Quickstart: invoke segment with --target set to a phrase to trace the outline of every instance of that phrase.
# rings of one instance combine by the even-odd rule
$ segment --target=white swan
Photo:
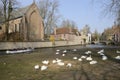
[[[74,52],[78,50],[77,49],[73,49]]]
[[[103,55],[105,56],[102,56],[102,60],[107,60],[107,56]]]
[[[62,54],[62,56],[65,56],[65,54]]]
[[[60,66],[64,66],[66,64],[63,62],[58,62],[57,64]]]
[[[48,60],[44,60],[43,62],[42,60],[42,63],[48,65],[49,63],[49,61]]]
[[[96,64],[97,62],[98,61],[94,61],[94,60],[88,63],[92,64]]]
[[[84,53],[86,54],[91,54],[92,52],[91,51],[87,51],[87,52]]]
[[[62,61],[61,59],[56,58],[56,62],[58,63]]]
[[[52,61],[53,65],[54,64],[58,62],[55,60]]]
[[[56,54],[59,54],[59,52],[56,52]]]
[[[56,50],[58,52],[61,50],[58,50],[60,49]]]
[[[104,53],[104,49],[103,49],[97,52],[99,53],[97,54]]]
[[[36,70],[38,70],[40,66],[39,65],[35,65],[34,68]]]
[[[64,50],[63,53],[66,53],[67,51],[68,50]]]
[[[88,56],[81,56],[81,58],[86,58]]]
[[[86,60],[91,61],[92,59],[91,54],[90,56],[86,58]]]
[[[42,66],[41,67],[41,71],[45,70],[49,67],[44,65]]]
[[[114,58],[120,60],[120,56],[117,56]]]
[[[74,60],[79,59],[77,57],[73,57]]]
[[[82,61],[81,57],[80,59],[79,57],[78,61]]]
[[[117,50],[116,53],[120,53],[120,51]]]
[[[72,64],[71,63],[67,63],[66,67],[72,67]]]

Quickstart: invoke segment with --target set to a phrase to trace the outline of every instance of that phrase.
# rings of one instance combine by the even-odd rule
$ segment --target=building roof
[[[23,16],[24,16],[24,15],[30,7],[31,6],[35,4],[36,3],[33,3],[25,7],[17,9],[13,11],[12,10],[12,14],[10,20],[19,18]],[[1,23],[3,23],[5,21],[3,20],[1,21],[0,22]]]
[[[64,27],[56,29],[56,34],[71,34],[80,35],[79,31],[76,29],[68,27]]]

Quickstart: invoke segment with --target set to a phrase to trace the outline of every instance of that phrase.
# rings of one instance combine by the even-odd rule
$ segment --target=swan
[[[87,51],[87,52],[84,53],[86,54],[91,54],[92,52],[91,51]]]
[[[67,51],[68,50],[64,50],[63,53],[66,53]]]
[[[78,57],[73,57],[74,60],[78,59],[76,58]]]
[[[61,59],[56,58],[56,62],[58,63],[62,61]]]
[[[94,60],[88,63],[92,64],[96,64],[97,62],[98,61],[94,61]]]
[[[102,56],[106,55],[103,53],[102,53],[98,53]]]
[[[86,58],[86,60],[91,61],[92,59],[91,54],[90,56]]]
[[[44,60],[43,62],[42,60],[42,63],[47,65],[48,63],[49,65],[49,61],[48,60]]]
[[[52,61],[53,65],[54,64],[58,62],[55,60]]]
[[[68,67],[72,67],[72,65],[73,64],[69,63],[65,66]]]
[[[117,56],[114,58],[120,60],[120,56]]]
[[[73,49],[74,52],[78,50],[77,49]]]
[[[120,53],[120,51],[117,50],[116,53]]]
[[[62,54],[62,56],[65,56],[65,54]]]
[[[49,67],[44,65],[42,66],[41,67],[41,71],[45,70]]]
[[[81,58],[86,58],[86,56],[81,56]]]
[[[63,62],[58,62],[57,64],[60,66],[64,66],[66,64]]]
[[[59,54],[59,52],[56,52],[56,54]]]
[[[34,68],[36,70],[38,70],[40,66],[39,65],[35,65]]]
[[[102,56],[102,60],[107,60],[107,56]]]
[[[58,50],[60,49],[56,50],[58,52],[61,50]]]
[[[81,57],[80,59],[79,57],[78,61],[82,61]]]
[[[103,49],[97,52],[99,53],[97,54],[104,53],[104,49]]]

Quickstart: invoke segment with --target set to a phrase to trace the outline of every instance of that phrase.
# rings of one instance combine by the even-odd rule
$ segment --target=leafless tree
[[[94,1],[96,3],[97,2],[98,4],[98,1],[99,1],[99,4],[100,2],[103,8],[103,12],[101,13],[105,13],[103,14],[113,16],[117,18],[118,24],[120,24],[120,0],[97,0],[91,0]]]
[[[77,26],[75,22],[71,20],[67,19],[65,20],[63,20],[61,24],[61,27],[71,27],[75,29],[77,29]]]
[[[85,25],[83,28],[82,30],[81,28],[81,33],[82,31],[84,35],[89,35],[87,34],[91,32],[90,29],[89,25]]]
[[[8,40],[9,34],[9,19],[10,21],[11,14],[13,10],[16,6],[15,5],[17,4],[17,0],[1,0],[0,2],[2,9],[2,11],[1,11],[3,15],[3,19],[5,24],[5,27],[6,31],[5,29],[6,33],[6,39],[4,40]]]
[[[53,30],[55,26],[56,27],[57,26],[57,22],[59,18],[58,10],[59,4],[58,0],[40,0],[38,3],[38,8],[39,6],[40,13],[42,17],[44,25],[44,30],[45,34],[49,35]]]

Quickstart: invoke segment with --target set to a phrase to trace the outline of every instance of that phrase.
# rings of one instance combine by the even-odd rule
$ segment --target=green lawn
[[[38,49],[37,51],[33,52],[30,54],[22,54],[4,55],[0,55],[0,80],[120,80],[120,62],[119,60],[115,60],[114,57],[117,56],[116,51],[118,49],[105,49],[105,53],[108,57],[108,60],[104,61],[102,61],[100,56],[96,52],[102,49],[88,49],[86,48],[80,49],[76,52],[69,52],[70,54],[65,55],[67,56],[55,55],[56,49],[51,49],[47,48],[45,49]],[[98,63],[90,66],[89,61],[84,60],[81,62],[71,59],[75,56],[79,57],[86,51],[87,51],[90,50],[92,51],[92,55],[93,59],[98,61]],[[66,63],[70,62],[71,64],[72,62],[72,67],[70,68],[64,67],[66,66],[61,66],[61,67],[57,65],[52,63],[52,60],[56,58],[60,58],[61,59]],[[38,64],[38,65],[42,66],[42,60],[49,60],[50,62],[49,66],[48,64],[48,69],[44,71],[34,69],[34,65]],[[59,49],[63,49],[65,48],[61,48]],[[69,51],[71,50],[70,48]]]

